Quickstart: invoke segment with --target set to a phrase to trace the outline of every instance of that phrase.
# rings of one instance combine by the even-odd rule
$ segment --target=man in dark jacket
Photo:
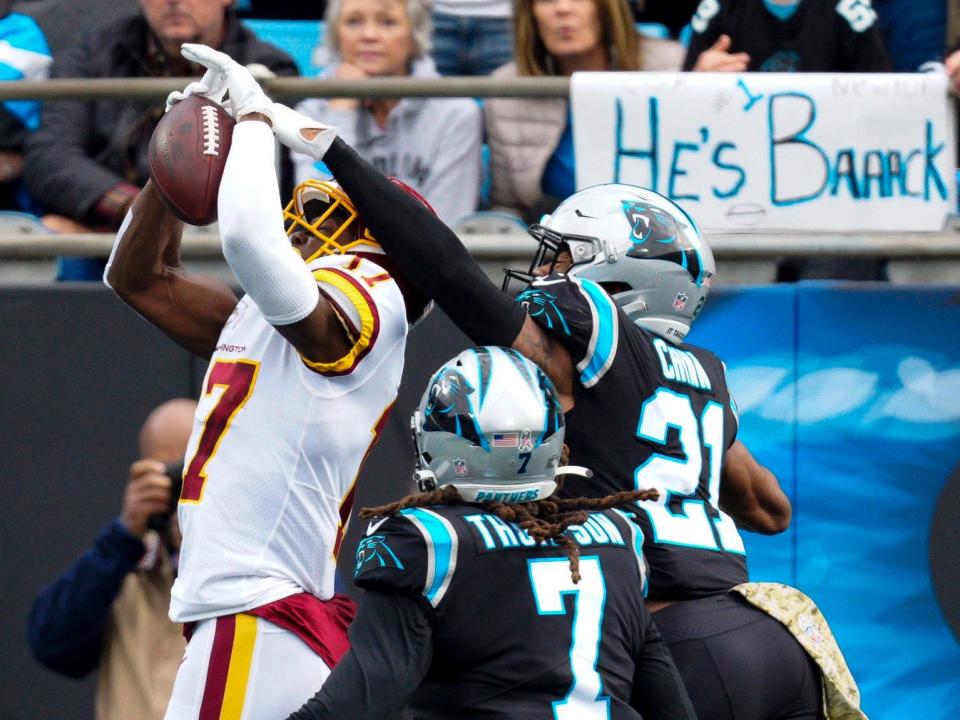
[[[170,621],[167,614],[175,572],[175,559],[181,539],[176,517],[170,513],[171,502],[177,497],[168,465],[182,462],[193,424],[196,401],[181,398],[168,401],[151,411],[139,433],[140,459],[131,465],[120,516],[104,528],[91,548],[78,558],[71,567],[42,590],[34,601],[28,620],[28,643],[37,660],[53,671],[78,679],[98,670],[94,718],[100,720],[115,718],[162,720],[185,645],[180,626]]]
[[[83,232],[118,229],[129,205],[149,177],[147,152],[150,136],[164,109],[164,99],[146,100],[127,97],[98,100],[61,100],[45,103],[40,128],[28,139],[24,177],[31,195],[50,213],[43,222],[56,232]],[[202,68],[190,65],[179,55],[182,42],[204,42],[220,48],[246,66],[259,65],[280,76],[297,75],[296,65],[287,53],[256,38],[238,19],[229,0],[139,0],[142,13],[103,27],[63,57],[55,58],[52,78],[155,77],[199,75]],[[98,279],[103,269],[99,260],[93,267],[61,268],[61,279]]]

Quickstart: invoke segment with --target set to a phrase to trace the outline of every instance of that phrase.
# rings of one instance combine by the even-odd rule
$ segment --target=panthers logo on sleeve
[[[532,318],[542,326],[549,330],[556,329],[569,336],[571,333],[558,303],[556,294],[550,292],[544,288],[530,286],[519,294],[516,299]]]
[[[374,535],[362,538],[358,546],[356,556],[356,564],[354,577],[358,576],[367,565],[378,568],[390,567],[403,570],[404,566],[402,562],[390,548],[385,535]]]
[[[380,591],[413,594],[422,593],[428,572],[428,549],[423,536],[415,525],[402,515],[375,519],[368,524],[366,533],[357,546],[354,576],[354,582],[359,587]]]
[[[615,301],[595,281],[559,274],[536,278],[516,299],[539,326],[555,337],[570,351],[585,387],[591,387],[602,378],[612,363],[617,351],[619,321]]]

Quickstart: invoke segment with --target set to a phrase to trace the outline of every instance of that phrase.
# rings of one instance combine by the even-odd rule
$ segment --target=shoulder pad
[[[354,578],[358,587],[393,592],[422,594],[433,606],[437,606],[447,591],[456,565],[458,542],[456,530],[442,514],[426,508],[410,508],[391,518],[371,520],[357,550],[357,563]]]
[[[534,321],[566,346],[571,353],[584,387],[590,387],[598,382],[613,363],[619,341],[619,318],[616,303],[596,282],[563,275],[550,275],[536,280],[516,297]]]
[[[412,524],[400,516],[384,518],[375,518],[369,521],[364,535],[357,546],[354,582],[359,587],[389,592],[416,593],[422,589],[426,570],[426,548],[421,535]]]
[[[575,338],[574,332],[585,319],[586,306],[576,284],[564,275],[552,275],[536,279],[515,298],[520,303],[533,320],[550,333],[561,338]]]

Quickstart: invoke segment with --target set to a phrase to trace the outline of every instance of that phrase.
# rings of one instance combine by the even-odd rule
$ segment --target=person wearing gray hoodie
[[[481,156],[482,124],[480,107],[472,98],[423,98],[391,99],[313,98],[302,101],[296,109],[312,118],[338,128],[340,133],[361,155],[383,173],[401,179],[426,198],[443,221],[450,224],[477,210],[482,176]],[[327,5],[325,42],[321,52],[334,60],[323,76],[340,79],[399,76],[440,77],[428,53],[431,29],[430,14],[426,0],[333,0]],[[291,153],[297,183],[310,178],[329,179],[329,174],[324,165],[305,155]]]

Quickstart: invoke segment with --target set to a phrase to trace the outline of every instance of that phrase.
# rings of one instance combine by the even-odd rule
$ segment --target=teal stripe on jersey
[[[449,586],[456,564],[457,538],[455,530],[447,520],[438,514],[422,508],[403,509],[400,514],[413,522],[423,536],[427,546],[428,560],[428,568],[424,591],[427,600],[434,606],[438,604]]]
[[[634,513],[616,508],[613,508],[613,512],[622,517],[628,526],[632,536],[633,544],[633,548],[638,565],[638,569],[641,576],[642,590],[643,597],[646,598],[648,590],[647,571],[643,550],[644,536],[642,529],[634,520]]]
[[[585,368],[577,366],[581,371],[581,382],[586,388],[596,384],[610,367],[616,352],[617,338],[617,315],[614,301],[597,283],[582,278],[579,283],[595,317],[595,324],[588,354],[580,364],[586,363]]]

